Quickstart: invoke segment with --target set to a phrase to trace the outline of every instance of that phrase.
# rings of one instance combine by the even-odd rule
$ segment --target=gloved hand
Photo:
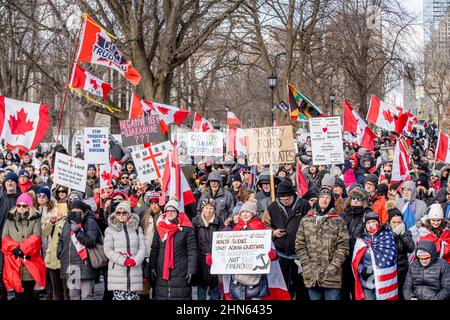
[[[152,281],[156,281],[157,275],[157,273],[155,269],[152,269],[151,272],[151,279]]]
[[[367,266],[369,267],[364,267],[361,271],[361,275],[363,279],[363,280],[367,281],[370,276],[373,275],[373,270],[372,266]]]
[[[186,281],[189,286],[192,282],[192,279],[193,275],[189,273],[186,275]]]
[[[127,258],[124,263],[125,265],[125,266],[129,267],[133,267],[137,265],[136,264],[135,260],[131,258]]]
[[[399,236],[403,234],[405,231],[405,225],[403,222],[395,228],[393,230],[394,233]]]
[[[72,231],[77,232],[80,228],[76,222],[72,221],[71,222],[70,227]]]
[[[15,257],[20,258],[24,258],[24,254],[20,248],[19,246],[17,247],[16,248],[12,250],[12,254],[13,253]]]
[[[276,251],[275,249],[271,249],[268,254],[270,261],[272,261],[276,260],[278,256]]]
[[[211,253],[206,253],[205,256],[206,260],[206,264],[209,266],[213,265],[212,264],[212,258]]]

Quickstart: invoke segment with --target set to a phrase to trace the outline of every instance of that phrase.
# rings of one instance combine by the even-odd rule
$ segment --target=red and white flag
[[[112,186],[112,180],[114,180],[120,177],[121,175],[122,165],[112,157],[110,157],[110,163],[106,164],[101,164],[100,167],[100,188],[106,188],[110,186]]]
[[[448,164],[450,164],[450,141],[448,136],[441,132],[439,132],[439,136],[438,138],[436,154],[435,159],[435,163],[439,161],[442,161]]]
[[[300,166],[299,162],[296,162],[296,179],[297,193],[299,196],[303,196],[308,190],[308,185],[305,178]]]
[[[247,138],[246,131],[243,129],[228,125],[227,144],[227,154],[232,156],[237,157],[240,155],[244,156],[247,155],[247,150],[246,146],[247,142]]]
[[[374,146],[374,140],[377,136],[359,115],[350,105],[347,100],[344,100],[344,121],[343,119],[344,124],[343,128],[344,132],[350,132],[356,135],[356,143],[367,150],[373,150]]]
[[[199,113],[195,113],[194,120],[192,128],[192,132],[210,132],[214,131],[214,129],[211,123],[206,119],[202,117]]]
[[[227,125],[235,125],[241,127],[242,127],[242,123],[236,116],[233,112],[227,111]]]
[[[168,154],[164,171],[162,179],[162,197],[164,200],[168,193],[170,199],[172,196],[176,196],[178,199],[180,207],[180,211],[185,212],[185,206],[195,202],[195,198],[184,174],[181,169],[178,157],[178,146],[175,140],[173,151]]]
[[[94,95],[99,96],[106,99],[110,91],[112,91],[112,87],[106,82],[95,76],[84,69],[77,64],[76,63],[73,69],[72,78],[70,84],[71,87],[84,90],[89,92]]]
[[[163,104],[140,99],[137,95],[133,93],[131,99],[130,113],[129,117],[130,119],[135,118],[142,117],[147,114],[154,114],[159,115],[161,129],[163,133],[168,132],[168,125],[172,123],[179,125],[183,123],[187,117],[189,115],[190,111]]]
[[[117,71],[135,86],[139,84],[141,76],[137,71],[119,50],[109,34],[102,28],[91,18],[85,14],[83,16],[83,21],[82,30],[80,38],[80,43],[75,61],[84,62],[101,65],[111,68]]]
[[[402,181],[410,177],[409,170],[410,172],[409,161],[408,146],[404,138],[399,138],[396,143],[394,151],[394,156],[392,169],[391,182],[397,182]]]
[[[38,104],[11,99],[0,95],[0,126],[1,138],[5,140],[5,147],[12,150],[26,151],[36,149],[38,145],[44,137],[50,125],[50,121],[48,111],[48,106],[44,104]]]
[[[400,113],[396,122],[396,129],[395,131],[399,133],[405,132],[410,134],[412,133],[413,125],[419,123],[417,118],[412,114],[409,112],[404,112]]]
[[[391,131],[395,131],[396,127],[395,120],[394,116],[399,116],[399,111],[397,108],[393,107],[382,101],[376,96],[372,96],[366,120],[386,130]]]

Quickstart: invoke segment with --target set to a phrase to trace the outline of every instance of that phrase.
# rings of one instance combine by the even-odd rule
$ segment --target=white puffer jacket
[[[104,245],[104,251],[109,260],[108,269],[108,290],[118,290],[130,292],[142,290],[143,285],[142,276],[142,269],[141,265],[145,257],[146,246],[142,229],[139,226],[139,217],[133,213],[125,226],[116,219],[116,214],[111,214],[108,220],[109,227],[105,230]],[[126,267],[124,263],[127,257],[127,253],[131,253],[130,257],[136,261],[136,266],[132,267]]]

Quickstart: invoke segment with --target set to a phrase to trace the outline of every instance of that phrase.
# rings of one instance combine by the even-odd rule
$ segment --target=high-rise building
[[[440,23],[444,18],[445,14],[447,10],[450,6],[450,0],[423,0],[423,11],[424,33],[424,37],[425,43],[429,42],[431,39],[433,31],[438,27]]]

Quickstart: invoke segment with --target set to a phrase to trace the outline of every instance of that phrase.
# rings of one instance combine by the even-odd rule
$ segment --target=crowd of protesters
[[[273,250],[268,253],[271,261],[278,261],[283,280],[291,299],[304,300],[331,300],[380,299],[375,278],[378,267],[373,258],[374,252],[395,259],[397,289],[392,298],[411,300],[446,300],[450,298],[450,226],[450,165],[434,161],[437,139],[436,125],[428,125],[425,130],[414,129],[410,138],[411,181],[392,181],[392,160],[384,156],[382,148],[395,146],[396,136],[383,132],[375,142],[375,149],[369,151],[349,141],[344,141],[345,164],[331,166],[313,166],[310,137],[298,146],[297,164],[280,164],[273,174],[275,201],[271,196],[271,177],[267,166],[246,166],[245,157],[240,156],[234,164],[218,164],[208,160],[196,163],[187,178],[197,202],[181,208],[178,199],[170,198],[161,207],[161,182],[142,183],[130,156],[114,139],[110,138],[110,152],[122,165],[122,173],[105,188],[100,188],[98,165],[88,165],[86,188],[84,193],[53,183],[55,152],[68,153],[63,146],[58,145],[47,151],[26,153],[21,157],[6,150],[0,156],[0,232],[2,241],[0,259],[0,299],[33,300],[93,300],[94,284],[102,280],[104,284],[103,300],[171,299],[224,299],[228,288],[227,299],[262,299],[268,296],[269,276],[234,275],[230,277],[211,274],[213,232],[272,229]],[[109,263],[101,267],[94,267],[90,250],[101,243]],[[299,192],[296,168],[300,168],[307,184],[308,192]],[[360,242],[368,247],[356,266],[353,259]],[[82,152],[78,150],[73,154],[82,158]],[[361,292],[354,291],[360,286]]]

